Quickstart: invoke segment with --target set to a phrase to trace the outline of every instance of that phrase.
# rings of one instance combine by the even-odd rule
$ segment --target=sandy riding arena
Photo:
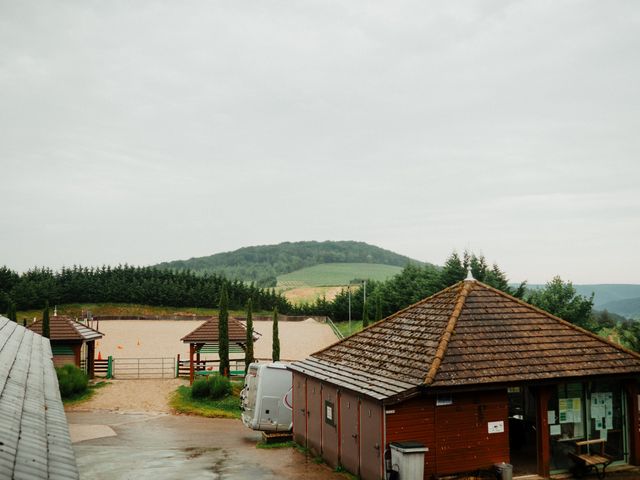
[[[110,355],[116,358],[149,358],[174,357],[178,354],[184,359],[188,359],[189,345],[183,343],[179,340],[204,322],[196,320],[102,320],[99,325],[99,330],[106,335],[96,342],[96,354],[105,359]],[[329,326],[311,319],[303,321],[279,321],[279,334],[282,360],[300,360],[338,340]],[[260,337],[254,344],[255,358],[266,359],[271,357],[273,325],[271,321],[254,321],[254,330]],[[236,354],[231,358],[244,358]]]

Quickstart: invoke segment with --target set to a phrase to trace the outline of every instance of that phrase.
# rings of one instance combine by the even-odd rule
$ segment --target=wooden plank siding
[[[293,380],[293,414],[292,418],[293,422],[293,437],[295,442],[305,447],[307,446],[307,417],[306,394],[306,376],[293,372],[292,382]]]
[[[418,441],[423,443],[430,449],[425,456],[425,479],[435,474],[440,475],[491,468],[494,463],[509,462],[508,409],[508,400],[506,390],[483,392],[454,394],[452,405],[436,407],[436,396],[415,398],[404,403],[387,408],[387,412],[396,411],[386,415],[386,443],[401,441]],[[504,421],[504,432],[488,434],[488,422]]]
[[[359,414],[360,402],[358,396],[351,392],[344,390],[340,392],[339,403],[340,414],[339,419],[340,449],[340,460],[343,467],[354,475],[359,476],[360,456],[360,445]]]
[[[360,475],[363,480],[378,480],[384,477],[384,448],[382,436],[383,434],[383,425],[382,421],[383,409],[381,403],[367,398],[362,397],[360,405]]]
[[[322,415],[321,394],[321,382],[308,377],[306,381],[307,411],[307,448],[314,454],[319,456],[322,452],[322,425],[323,419]]]
[[[322,450],[322,455],[327,464],[334,468],[339,464],[338,428],[338,391],[336,387],[323,382],[322,387]],[[330,402],[333,407],[333,424],[328,423],[325,418],[325,402]]]

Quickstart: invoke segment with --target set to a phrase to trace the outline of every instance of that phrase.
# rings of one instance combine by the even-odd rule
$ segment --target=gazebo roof
[[[0,316],[0,478],[59,479],[75,479],[79,478],[74,454],[52,359],[52,353],[49,340],[5,318]]]
[[[50,316],[50,340],[80,340],[89,341],[98,339],[103,337],[102,333],[83,324],[67,316]],[[35,333],[42,334],[42,320],[38,320],[27,327]]]
[[[456,284],[401,311],[303,360],[292,364],[291,369],[380,399],[399,398],[412,394],[425,387],[453,387],[540,381],[555,379],[617,374],[640,374],[640,355],[630,351],[472,278]]]
[[[218,328],[218,317],[211,317],[201,325],[181,339],[185,343],[219,343]],[[243,343],[246,341],[246,329],[239,320],[231,317],[228,320],[228,334],[230,342]]]

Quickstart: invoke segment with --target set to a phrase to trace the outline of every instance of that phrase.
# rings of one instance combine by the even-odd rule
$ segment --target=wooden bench
[[[595,439],[576,442],[576,451],[568,454],[576,463],[575,475],[579,478],[593,469],[600,480],[604,479],[606,472],[606,467],[612,463],[613,459],[611,456],[605,453],[605,449],[606,439]],[[599,446],[598,453],[592,453],[591,446]],[[586,452],[583,453],[582,448],[586,446]],[[597,468],[601,466],[601,471]]]

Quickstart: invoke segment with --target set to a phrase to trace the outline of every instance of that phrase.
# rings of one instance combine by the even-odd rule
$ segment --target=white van
[[[277,362],[273,363],[251,363],[245,378],[244,387],[240,395],[242,412],[242,420],[245,426],[254,430],[277,432],[286,432],[292,430],[292,374],[283,363]]]

